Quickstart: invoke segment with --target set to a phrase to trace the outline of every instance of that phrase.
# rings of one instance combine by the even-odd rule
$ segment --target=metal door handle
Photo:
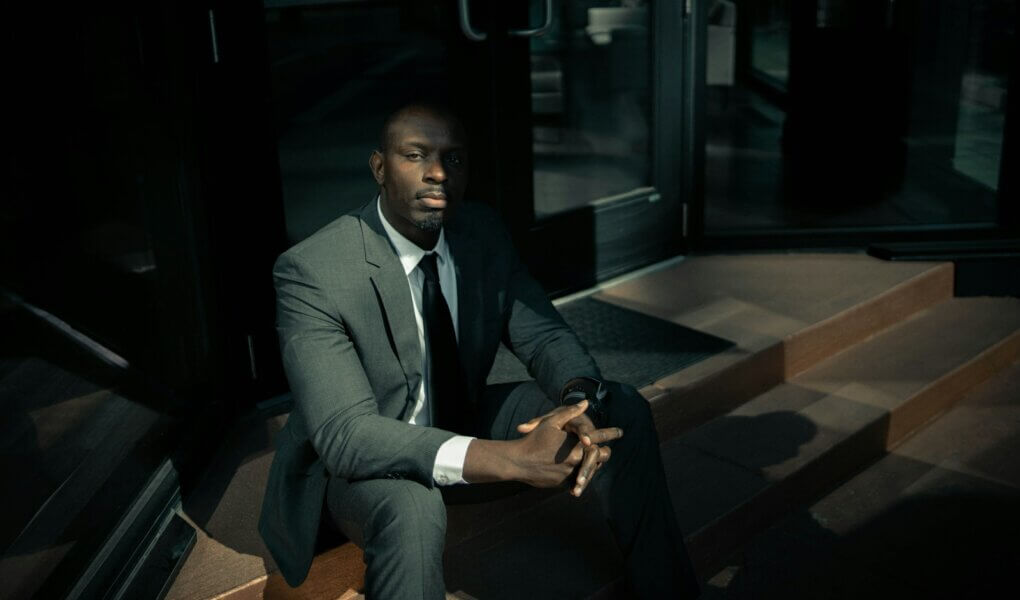
[[[508,34],[523,37],[536,37],[545,33],[552,26],[553,10],[553,0],[546,0],[544,9],[545,15],[543,23],[537,28],[514,30],[510,30]]]
[[[487,34],[474,29],[470,21],[469,6],[469,0],[458,0],[458,12],[460,28],[465,36],[472,41],[483,41],[487,39]],[[544,10],[545,16],[542,25],[536,28],[508,30],[508,34],[521,37],[535,37],[543,34],[552,26],[553,9],[552,4],[553,0],[546,0],[544,4]]]
[[[483,41],[487,38],[487,34],[476,31],[471,25],[468,5],[470,0],[459,0],[458,5],[459,21],[460,27],[465,37],[472,41]]]

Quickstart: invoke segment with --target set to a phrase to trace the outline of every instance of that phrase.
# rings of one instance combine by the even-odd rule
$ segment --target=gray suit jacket
[[[454,433],[407,423],[422,376],[416,321],[406,276],[381,224],[374,201],[356,212],[339,218],[280,256],[273,268],[277,297],[277,323],[283,362],[295,403],[286,425],[278,436],[258,529],[290,586],[303,582],[312,561],[328,477],[356,480],[376,478],[410,478],[432,488],[432,471],[437,449]],[[465,203],[444,227],[457,272],[460,361],[466,378],[467,396],[460,402],[477,402],[501,340],[516,354],[552,399],[572,376],[600,376],[596,365],[520,262],[505,229],[489,208]]]

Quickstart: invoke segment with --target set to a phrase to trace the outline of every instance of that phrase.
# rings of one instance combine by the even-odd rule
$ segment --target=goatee
[[[440,231],[443,225],[444,218],[442,212],[437,211],[426,214],[422,219],[418,220],[415,224],[420,230],[431,233],[436,233]]]

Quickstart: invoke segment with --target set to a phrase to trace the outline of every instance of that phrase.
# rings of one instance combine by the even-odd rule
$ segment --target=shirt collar
[[[381,209],[381,198],[377,196],[376,201],[377,209],[380,219],[390,241],[395,250],[407,276],[411,274],[424,256],[430,252],[424,250],[398,232],[387,220]],[[449,259],[449,248],[445,238],[445,231],[441,228],[437,243],[431,252],[435,252],[442,263],[446,263]]]

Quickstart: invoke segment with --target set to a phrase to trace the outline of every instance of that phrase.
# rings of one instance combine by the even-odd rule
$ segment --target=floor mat
[[[559,307],[559,311],[589,350],[607,380],[624,382],[639,388],[733,346],[733,342],[592,298],[582,298]],[[530,379],[523,365],[505,348],[501,346],[489,376],[489,384]]]

